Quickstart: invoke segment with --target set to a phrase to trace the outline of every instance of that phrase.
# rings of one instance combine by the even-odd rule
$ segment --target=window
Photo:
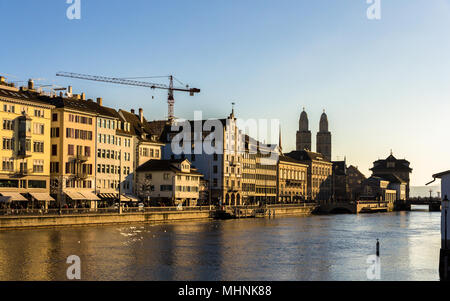
[[[19,181],[17,180],[1,179],[0,182],[0,188],[18,188],[19,186]]]
[[[52,145],[51,155],[53,156],[57,156],[57,145]]]
[[[51,128],[51,136],[52,138],[56,138],[60,136],[59,132],[60,134],[59,128]]]
[[[46,188],[46,181],[33,180],[29,180],[28,183],[28,188]]]
[[[34,160],[33,163],[33,172],[36,173],[42,173],[44,170],[44,160]]]
[[[34,123],[33,126],[33,134],[38,134],[43,135],[44,133],[44,124],[38,123]]]
[[[3,138],[3,149],[6,150],[14,150],[14,139],[12,138]]]
[[[13,171],[14,167],[14,159],[10,158],[3,158],[2,165],[2,170],[7,171]]]
[[[161,185],[160,187],[160,191],[172,191],[173,189],[172,185]]]
[[[42,153],[44,152],[44,142],[35,141],[33,144],[33,152]]]
[[[52,116],[52,121],[54,122],[58,121],[58,114],[57,113],[53,113]]]
[[[51,162],[50,165],[50,172],[53,173],[59,173],[59,162]]]
[[[85,156],[90,157],[91,155],[91,148],[88,146],[86,146],[85,149],[85,155],[84,153]]]
[[[15,121],[11,120],[4,119],[3,122],[3,129],[6,130],[14,130],[14,122]]]
[[[68,148],[68,155],[69,155],[73,156],[74,154],[74,145],[70,145],[69,143]]]
[[[218,159],[218,155],[215,153],[214,152],[213,159],[215,161],[219,160]]]
[[[218,170],[218,168],[215,164],[215,166],[213,166],[213,173],[217,174]]]
[[[5,112],[9,112],[14,113],[15,111],[15,107],[14,105],[10,105],[4,104],[3,109]]]
[[[40,109],[34,109],[34,116],[37,117],[44,117],[44,110]]]

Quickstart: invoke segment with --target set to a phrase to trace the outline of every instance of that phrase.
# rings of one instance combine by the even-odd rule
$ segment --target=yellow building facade
[[[18,89],[6,83],[2,77],[0,84],[0,117],[1,121],[0,132],[2,143],[0,150],[0,157],[2,161],[0,172],[0,194],[4,197],[3,201],[40,201],[47,202],[53,200],[48,196],[50,185],[50,145],[51,111],[53,106],[41,100],[39,96],[33,89],[32,83],[29,89],[24,88]]]
[[[278,164],[278,177],[277,198],[279,203],[296,203],[305,201],[307,197],[307,177],[308,165],[303,164],[296,160],[289,157],[284,156],[280,156]]]
[[[62,204],[83,201],[90,202],[90,208],[95,207],[99,198],[95,196],[96,123],[96,112],[92,110],[91,103],[78,97],[66,98],[59,97],[57,98],[49,98],[49,102],[53,104],[55,108],[52,113],[51,122],[51,161],[50,165],[51,181],[51,193],[55,195]]]

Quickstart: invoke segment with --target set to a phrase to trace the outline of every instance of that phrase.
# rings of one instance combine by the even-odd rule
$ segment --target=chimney
[[[0,77],[0,83],[5,83],[6,82],[5,77],[1,76]]]
[[[63,96],[63,92],[60,92],[59,96],[62,98]]]
[[[97,104],[100,106],[102,106],[102,98],[100,97],[98,98],[97,99]]]
[[[144,119],[143,113],[143,109],[141,108],[139,108],[139,114],[140,122],[143,123]]]
[[[130,110],[131,114],[134,114],[134,109],[132,109]]]
[[[28,88],[29,90],[33,90],[34,88],[34,81],[31,79],[29,79],[28,84]]]
[[[81,100],[86,100],[86,96],[84,92],[82,92],[81,96]]]

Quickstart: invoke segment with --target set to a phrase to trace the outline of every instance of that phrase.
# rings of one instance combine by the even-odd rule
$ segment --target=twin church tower
[[[327,116],[324,112],[321,116],[320,121],[319,132],[317,133],[316,146],[316,152],[321,153],[327,160],[331,161],[332,151],[331,134],[328,130],[328,120]],[[312,151],[311,144],[311,132],[309,129],[309,123],[307,114],[304,109],[303,110],[300,116],[299,127],[299,131],[297,131],[296,140],[296,150],[298,151],[307,150]]]

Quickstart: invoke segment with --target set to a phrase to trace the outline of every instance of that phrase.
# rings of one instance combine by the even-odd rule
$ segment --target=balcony
[[[32,156],[32,152],[29,150],[23,149],[21,149],[17,151],[17,158],[27,158]]]
[[[15,178],[22,178],[32,174],[33,173],[32,169],[20,169],[16,171],[15,171],[12,176]]]
[[[74,157],[73,158],[74,161],[79,163],[83,163],[87,161],[88,161],[89,157],[84,155],[78,154]]]
[[[89,176],[89,174],[84,172],[79,172],[71,176],[76,180],[84,180],[88,178]]]

